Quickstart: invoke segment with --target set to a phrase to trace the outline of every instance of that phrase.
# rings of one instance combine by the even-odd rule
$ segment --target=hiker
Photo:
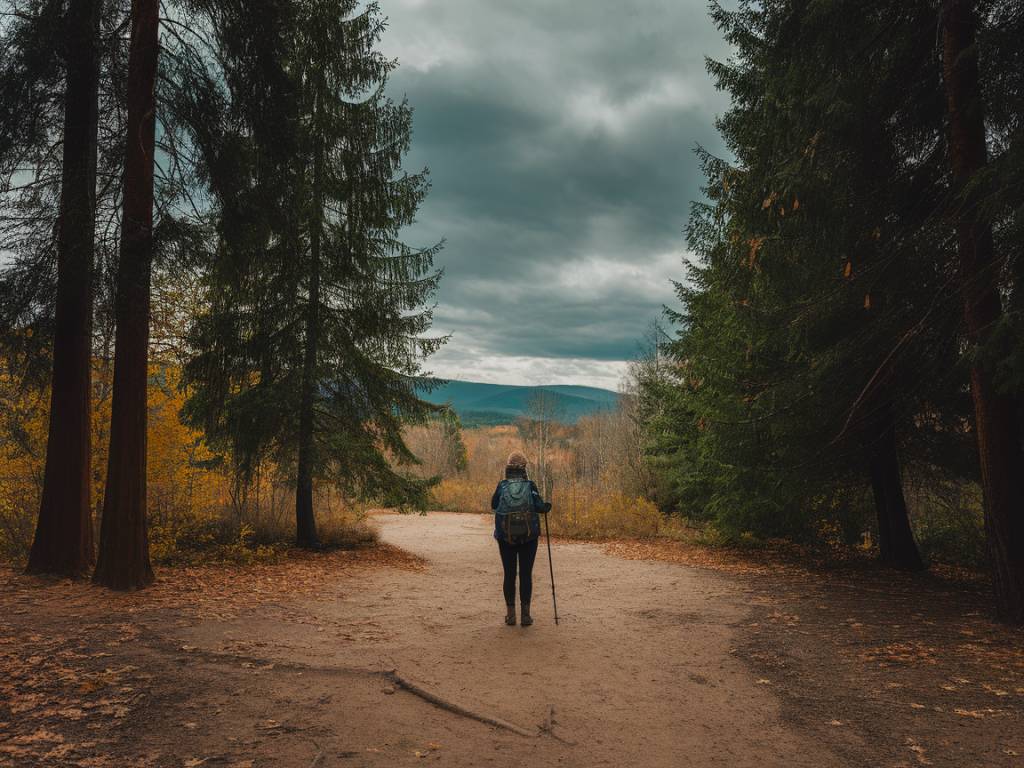
[[[505,623],[510,626],[516,625],[515,598],[515,587],[518,562],[520,600],[521,604],[521,625],[525,627],[534,623],[530,614],[530,605],[532,593],[532,571],[537,551],[540,532],[540,515],[550,512],[551,504],[543,500],[535,484],[527,476],[527,460],[522,454],[515,452],[508,457],[504,479],[499,482],[491,501],[491,507],[495,514],[495,525],[494,536],[498,543],[504,574],[503,590],[507,609]]]

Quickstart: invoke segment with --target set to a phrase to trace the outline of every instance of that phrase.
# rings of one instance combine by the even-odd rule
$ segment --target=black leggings
[[[522,603],[530,604],[532,593],[532,571],[538,547],[538,539],[534,539],[514,546],[498,539],[498,544],[504,572],[503,590],[506,604],[510,605],[514,604],[517,563],[519,567],[520,599]]]

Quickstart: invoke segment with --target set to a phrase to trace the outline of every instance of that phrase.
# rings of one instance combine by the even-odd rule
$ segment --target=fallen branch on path
[[[309,767],[310,768],[316,768],[320,763],[324,755],[324,748],[319,748],[317,755],[313,759]]]
[[[546,735],[560,742],[569,746],[576,746],[576,742],[571,741],[564,738],[555,733],[553,729],[556,722],[554,715],[555,711],[553,705],[549,705],[548,709],[548,713],[544,723],[539,726],[541,732]]]
[[[224,653],[191,647],[184,647],[165,641],[158,641],[152,646],[174,653],[185,652],[209,662],[268,664],[279,671],[300,672],[314,672],[327,674],[358,675],[375,674],[373,671],[359,667],[321,666],[235,654]],[[482,713],[476,712],[464,706],[446,699],[400,676],[395,669],[383,671],[383,675],[398,687],[411,693],[440,708],[526,737],[535,738],[538,733],[501,719]],[[549,732],[552,737],[567,744],[572,744]]]
[[[394,670],[384,671],[384,676],[397,686],[413,694],[438,707],[474,720],[513,732],[523,736],[532,738],[536,737],[537,733],[501,719],[485,714],[477,712],[457,703],[448,700],[402,677]]]

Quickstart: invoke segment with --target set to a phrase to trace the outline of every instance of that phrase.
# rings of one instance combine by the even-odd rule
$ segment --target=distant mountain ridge
[[[547,385],[531,386],[492,384],[454,380],[450,380],[429,392],[424,392],[420,395],[430,402],[451,405],[465,426],[509,424],[517,418],[527,414],[531,398],[539,392],[547,393],[553,400],[556,419],[568,423],[575,423],[580,417],[615,408],[620,396],[615,392],[599,388],[575,385]]]

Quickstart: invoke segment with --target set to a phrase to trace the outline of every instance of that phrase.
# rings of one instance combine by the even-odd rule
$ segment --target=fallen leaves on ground
[[[616,540],[603,543],[603,549],[608,554],[630,560],[656,560],[717,570],[735,575],[758,576],[776,575],[783,570],[798,574],[808,574],[807,569],[796,562],[771,562],[771,558],[767,552],[702,547],[687,542],[664,539],[647,539],[643,540]]]
[[[861,654],[862,660],[882,666],[901,664],[937,664],[936,649],[919,642],[910,641],[892,643],[869,649]]]
[[[315,593],[344,575],[380,567],[420,570],[425,561],[394,546],[378,545],[372,548],[311,553],[295,550],[278,562],[247,565],[209,565],[161,569],[155,586],[135,593],[112,592],[83,581],[26,576],[9,568],[0,568],[0,766],[45,765],[98,768],[149,763],[109,756],[122,728],[131,727],[133,713],[146,704],[153,675],[125,662],[125,650],[144,637],[148,622],[172,612],[178,622],[213,616],[227,617],[265,602]],[[257,726],[261,733],[275,734],[298,729],[270,721]],[[198,766],[216,762],[212,757],[194,756],[184,764]],[[189,719],[181,723],[182,732],[196,731],[200,723]],[[242,768],[253,763],[245,760],[230,764]]]
[[[319,552],[290,550],[280,562],[245,565],[216,564],[165,568],[159,571],[157,581],[152,587],[136,592],[122,593],[110,591],[89,582],[24,575],[8,567],[0,568],[0,612],[14,613],[42,603],[58,600],[71,619],[96,614],[116,613],[122,615],[145,609],[184,609],[203,617],[224,615],[223,611],[245,604],[252,605],[261,602],[317,592],[332,576],[385,566],[419,571],[426,565],[421,558],[391,545],[380,544],[370,548]],[[130,641],[138,630],[130,624],[123,624],[121,641]]]

